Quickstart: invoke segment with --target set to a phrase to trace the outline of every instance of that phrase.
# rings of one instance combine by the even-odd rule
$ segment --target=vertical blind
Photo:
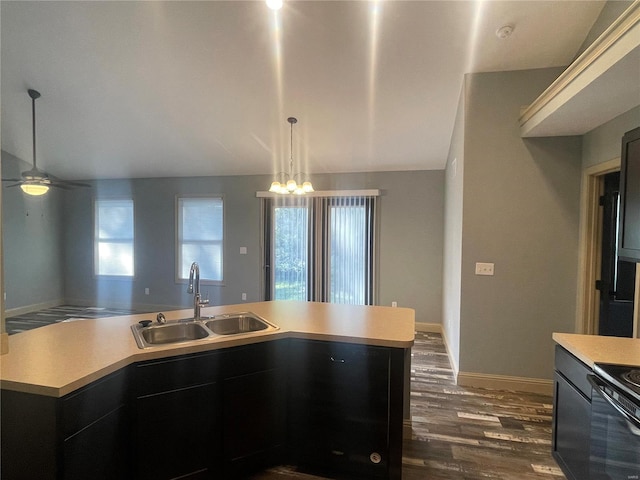
[[[325,238],[324,242],[327,251],[325,255],[323,300],[333,303],[340,303],[364,305],[373,303],[373,281],[374,239],[375,197],[332,197],[318,199],[325,217],[323,224]]]
[[[375,281],[376,196],[353,196],[335,197],[264,198],[263,223],[265,227],[265,299],[307,300],[367,305],[374,303]]]

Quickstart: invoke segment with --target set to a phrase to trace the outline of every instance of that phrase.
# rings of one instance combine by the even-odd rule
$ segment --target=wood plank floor
[[[133,310],[98,307],[90,307],[66,305],[53,307],[6,318],[6,331],[10,335],[55,323],[87,319],[118,316],[139,313]]]
[[[403,480],[564,480],[564,476],[551,456],[551,433],[552,397],[526,393],[476,389],[456,386],[440,334],[418,332],[412,354],[411,401],[412,427],[405,429],[403,448]],[[279,466],[252,476],[250,480],[326,480],[326,477],[317,477],[288,466]]]

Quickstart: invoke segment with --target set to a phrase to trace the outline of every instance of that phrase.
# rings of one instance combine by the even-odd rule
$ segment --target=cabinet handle
[[[343,359],[336,359],[332,356],[330,356],[330,358],[331,362],[338,363],[345,363],[345,360]]]

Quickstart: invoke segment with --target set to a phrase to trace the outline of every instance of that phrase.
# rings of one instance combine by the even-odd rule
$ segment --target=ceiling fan
[[[52,187],[68,190],[74,187],[90,187],[90,184],[61,180],[38,169],[36,165],[36,128],[35,105],[35,100],[41,96],[39,92],[29,88],[28,93],[32,100],[33,153],[33,168],[21,173],[21,178],[2,179],[2,181],[13,182],[18,182],[11,185],[7,185],[7,188],[19,186],[27,194],[37,196],[44,194]]]

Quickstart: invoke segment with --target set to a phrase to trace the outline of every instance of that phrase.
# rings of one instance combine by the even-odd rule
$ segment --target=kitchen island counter
[[[139,349],[129,327],[144,319],[155,319],[155,313],[64,322],[9,336],[9,353],[0,357],[0,377],[2,389],[56,397],[61,397],[135,362],[201,352],[284,338],[296,338],[360,344],[407,349],[414,344],[415,315],[413,309],[372,306],[359,306],[311,302],[271,301],[203,308],[202,316],[251,311],[280,328],[272,332],[256,332],[238,335],[222,336],[186,344],[159,346],[147,349]],[[168,321],[191,317],[194,312],[190,309],[164,312]]]

